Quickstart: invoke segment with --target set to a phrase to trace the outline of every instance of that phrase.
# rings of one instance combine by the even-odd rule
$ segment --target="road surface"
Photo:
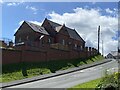
[[[106,70],[110,72],[110,71],[114,72],[112,71],[117,71],[118,69],[118,64],[116,60],[111,60],[113,61],[100,65],[96,66],[86,69],[78,71],[63,75],[50,78],[46,79],[33,82],[23,84],[9,87],[7,88],[69,88],[75,85],[86,82],[92,80],[99,78],[103,76],[104,76],[105,69]]]

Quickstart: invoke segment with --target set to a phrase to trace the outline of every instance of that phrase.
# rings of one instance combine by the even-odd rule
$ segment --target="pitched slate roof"
[[[84,41],[76,31],[75,29],[71,29],[67,27],[67,30],[70,36],[70,38],[72,38],[80,41]]]
[[[36,24],[30,23],[32,22],[24,21],[36,32],[41,33],[47,35],[49,35],[47,31],[46,32],[45,28],[40,26]]]
[[[70,36],[70,38],[75,39],[80,41],[84,41],[85,42],[76,31],[75,29],[72,29],[65,26]],[[54,29],[56,32],[59,32],[61,29],[63,25],[61,25],[52,21],[51,21],[47,19],[50,24]]]
[[[59,24],[54,22],[47,19],[46,19],[55,30],[56,27],[63,26]]]
[[[113,56],[110,52],[107,56]]]

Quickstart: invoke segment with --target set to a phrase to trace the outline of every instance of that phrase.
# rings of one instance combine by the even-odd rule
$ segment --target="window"
[[[38,27],[39,31],[42,32],[43,30],[43,28],[42,27]]]
[[[75,48],[77,48],[77,44],[75,44]]]
[[[65,45],[65,40],[63,38],[62,44]]]
[[[44,44],[44,40],[41,40],[41,43]]]
[[[29,37],[29,36],[27,36],[26,38],[28,41]]]
[[[51,43],[51,39],[49,37],[48,42],[49,43]]]
[[[81,47],[81,51],[83,49],[82,45]]]
[[[21,42],[21,37],[19,37],[19,42]]]
[[[71,42],[68,43],[71,44]]]

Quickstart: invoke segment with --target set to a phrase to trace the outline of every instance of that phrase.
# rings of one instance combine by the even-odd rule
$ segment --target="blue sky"
[[[97,25],[100,24],[101,24],[101,27],[103,27],[103,31],[102,32],[104,36],[105,42],[107,41],[107,40],[106,36],[110,38],[107,38],[112,40],[109,43],[110,43],[114,41],[115,41],[111,47],[115,47],[115,48],[112,48],[115,50],[116,47],[115,44],[116,46],[117,37],[116,39],[117,31],[117,15],[118,3],[116,2],[95,2],[97,3],[89,2],[51,2],[47,3],[41,2],[21,2],[16,3],[12,2],[8,2],[6,3],[2,3],[2,37],[8,38],[13,40],[13,36],[16,30],[20,25],[23,20],[36,22],[40,22],[41,23],[47,16],[47,18],[59,23],[64,22],[65,22],[69,27],[70,25],[77,29],[79,33],[86,41],[87,42],[88,40],[88,44],[86,45],[92,45],[92,41],[93,42],[96,42],[96,35],[94,38],[95,33],[97,33],[93,31],[89,32],[89,28],[94,29],[97,29]],[[77,18],[76,13],[78,13],[83,16],[81,16],[79,17],[81,20],[76,20],[78,19]],[[71,22],[69,21],[73,21],[75,22],[75,20],[80,23],[75,23],[71,24]],[[81,27],[75,26],[78,24],[79,26],[83,26],[82,25],[80,25],[84,23],[85,27]],[[85,17],[86,13],[90,14],[89,15]],[[85,19],[85,18],[89,21],[85,22],[84,21]],[[96,22],[97,18],[99,19],[101,19]],[[84,30],[79,30],[79,28],[81,28]],[[92,46],[95,46],[96,48],[97,45],[98,44],[94,45]],[[71,18],[71,15],[75,16]],[[106,46],[107,48],[108,42],[107,44],[106,42]],[[94,21],[94,15],[95,17],[96,18]],[[89,34],[90,35],[83,35],[85,34]],[[107,52],[110,50],[106,49]],[[70,19],[68,20],[65,19],[68,18]],[[93,41],[88,39],[93,39]],[[82,20],[83,17],[83,21],[83,22],[81,21]],[[93,37],[89,36],[92,35]],[[95,24],[96,24],[96,26],[94,26]],[[71,19],[72,19],[74,20],[70,20]],[[90,23],[87,22],[92,22]],[[88,30],[85,29],[87,28]],[[93,15],[91,15],[92,13]],[[116,24],[114,24],[115,22]],[[69,17],[66,17],[67,16]],[[92,23],[93,21],[93,24]]]
[[[31,3],[25,2],[27,3],[22,3],[18,5],[8,5],[11,3],[4,3],[2,7],[2,37],[4,37],[12,39],[14,34],[14,30],[18,27],[20,21],[25,20],[32,21],[36,21],[41,22],[45,17],[50,18],[50,17],[45,14],[47,14],[53,11],[55,11],[57,13],[62,14],[66,12],[68,12],[72,13],[74,11],[72,10],[78,7],[85,8],[89,7],[87,8],[99,8],[103,9],[110,8],[110,9],[117,8],[117,3],[112,3],[114,2],[110,3],[106,2],[102,3],[89,3],[91,2],[87,3],[83,2],[77,3],[78,2],[70,3],[71,2],[65,3],[57,3],[53,2],[49,3],[35,2],[33,3],[29,2]],[[27,6],[36,8],[36,11],[32,10],[28,9],[26,9]],[[103,15],[106,14],[106,15],[108,14],[103,11],[102,13]],[[36,12],[36,15],[35,13]]]

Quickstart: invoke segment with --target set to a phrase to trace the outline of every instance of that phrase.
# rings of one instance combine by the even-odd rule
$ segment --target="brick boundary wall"
[[[5,49],[0,49],[1,50],[2,50],[2,64],[9,64],[16,63],[20,63],[22,59],[22,51],[20,50],[13,50]]]
[[[45,50],[41,50],[35,49],[34,51],[33,47],[31,50],[30,47],[20,46],[21,47],[17,49],[16,47],[14,51],[14,49],[12,50],[13,49],[9,50],[11,49],[0,49],[1,50],[2,50],[2,64],[10,64],[24,62],[39,62],[43,61],[58,60],[66,60],[80,58],[87,58],[91,56],[94,56],[95,55],[97,51],[93,48],[89,47],[89,51],[88,52],[88,47],[84,48],[86,49],[82,51],[73,50],[69,50],[69,51],[54,49],[50,48],[43,49]]]

